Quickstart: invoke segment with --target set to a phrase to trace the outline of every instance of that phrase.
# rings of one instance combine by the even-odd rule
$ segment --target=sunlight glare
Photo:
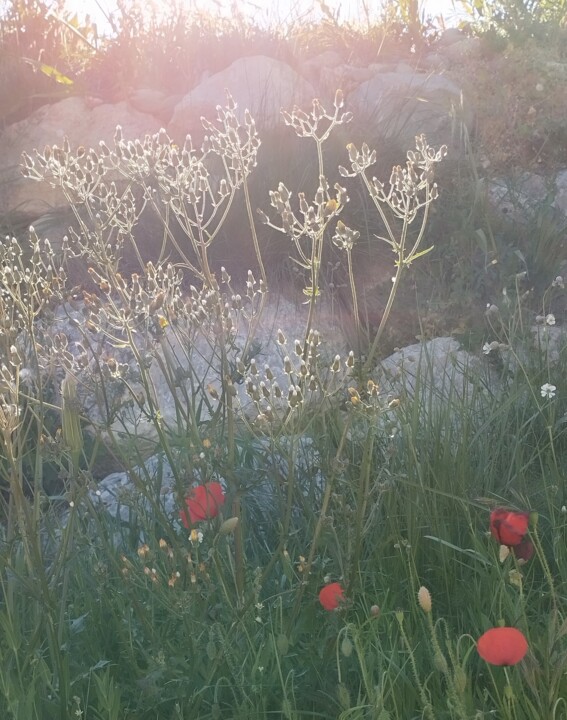
[[[368,7],[371,20],[378,16],[386,0],[382,4],[365,2],[361,0],[284,0],[275,3],[271,0],[146,0],[145,6],[159,18],[160,10],[165,11],[173,5],[191,11],[218,14],[225,17],[238,14],[247,19],[252,20],[261,27],[286,27],[298,21],[316,20],[322,17],[321,5],[324,4],[339,21],[353,23],[366,22]],[[110,27],[109,17],[117,12],[116,0],[65,0],[65,6],[68,11],[76,14],[81,21],[88,15],[91,21],[97,25],[100,33],[105,34]],[[446,26],[455,26],[464,16],[459,7],[459,0],[420,0],[420,13],[422,17],[441,18]]]

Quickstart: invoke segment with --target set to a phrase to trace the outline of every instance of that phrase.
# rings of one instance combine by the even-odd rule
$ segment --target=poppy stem
[[[506,684],[504,688],[504,699],[506,704],[506,708],[507,716],[516,720],[517,716],[515,709],[515,696],[510,680],[508,671],[508,667],[503,667],[506,679]]]
[[[534,542],[535,551],[542,565],[545,577],[549,586],[550,594],[552,599],[554,610],[558,613],[558,606],[557,597],[555,589],[553,577],[546,557],[542,547],[541,540],[538,533],[537,526],[535,523],[531,532]]]
[[[407,650],[414,679],[418,689],[420,698],[423,708],[423,715],[429,720],[436,720],[431,703],[424,686],[420,678],[418,671],[413,648],[411,646],[403,625],[404,616],[402,612],[396,613],[396,614],[403,643]]]
[[[371,427],[368,432],[365,444],[363,457],[360,469],[358,495],[356,506],[355,531],[354,552],[351,560],[350,575],[348,582],[347,591],[352,588],[359,571],[360,556],[362,549],[364,533],[364,522],[368,503],[371,467],[371,462],[374,445],[374,435],[373,430]]]
[[[319,538],[326,518],[328,507],[330,502],[336,476],[336,470],[339,466],[339,463],[352,421],[353,414],[350,414],[347,419],[342,433],[332,466],[330,475],[327,479],[321,509],[317,521],[304,571],[304,577],[308,579],[318,545]],[[289,622],[289,628],[293,628],[301,607],[301,604],[307,583],[302,583],[299,588]]]

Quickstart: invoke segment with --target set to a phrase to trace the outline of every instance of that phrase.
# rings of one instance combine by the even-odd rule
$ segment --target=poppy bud
[[[425,586],[421,586],[418,592],[418,602],[422,610],[426,613],[430,613],[432,610],[432,602],[431,595],[429,591]]]
[[[227,535],[233,533],[238,525],[239,521],[239,518],[235,516],[227,519],[222,524],[219,530],[219,535]]]
[[[341,652],[344,657],[350,657],[352,653],[353,649],[353,644],[351,640],[346,636],[342,639],[341,648]]]
[[[380,612],[380,607],[377,605],[372,605],[370,609],[370,615],[375,618],[379,617],[381,610]]]

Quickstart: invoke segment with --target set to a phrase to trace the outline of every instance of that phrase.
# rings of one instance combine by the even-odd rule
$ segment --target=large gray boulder
[[[561,224],[565,223],[567,219],[567,169],[561,169],[554,175],[545,176],[529,171],[485,181],[486,192],[489,203],[511,222],[526,223],[544,208],[549,208],[554,215],[557,222]]]
[[[43,346],[53,347],[64,338],[65,347],[74,359],[73,371],[78,379],[76,400],[84,417],[88,417],[106,439],[110,430],[114,438],[123,438],[125,445],[135,436],[137,449],[144,454],[153,453],[160,444],[157,429],[147,412],[148,402],[142,406],[132,401],[151,392],[154,407],[161,417],[163,429],[181,436],[186,430],[182,422],[191,422],[191,414],[181,420],[175,400],[196,395],[196,404],[205,401],[199,410],[201,422],[207,420],[217,407],[221,390],[222,365],[216,327],[204,321],[202,327],[195,329],[180,321],[174,328],[167,326],[162,337],[153,343],[141,336],[137,357],[129,346],[119,347],[102,332],[93,334],[86,331],[82,305],[60,307],[44,333]],[[301,378],[301,358],[297,351],[296,340],[303,340],[308,311],[305,305],[268,295],[249,353],[243,357],[253,306],[244,299],[242,311],[232,311],[233,324],[227,355],[233,374],[235,396],[233,400],[237,414],[247,417],[250,422],[263,424],[268,418],[263,415],[270,406],[276,419],[287,413],[289,389]],[[319,303],[314,326],[318,330],[317,367],[321,377],[327,379],[325,390],[305,388],[301,402],[317,405],[324,393],[340,393],[348,373],[345,363],[350,349],[335,311],[327,303]],[[114,375],[107,371],[109,361],[124,367],[125,371]],[[140,375],[139,356],[147,368],[148,385]],[[341,358],[338,369],[331,372],[337,353]],[[61,371],[57,380],[61,384],[65,376]],[[100,392],[102,385],[101,371],[104,377],[104,394]],[[277,395],[276,384],[282,391],[281,397]],[[244,365],[244,374],[238,371]]]
[[[187,134],[191,134],[197,144],[205,134],[201,122],[201,116],[213,121],[216,117],[216,106],[225,106],[227,89],[237,104],[240,120],[247,108],[260,128],[272,127],[281,122],[280,109],[291,109],[295,104],[309,107],[313,99],[317,94],[312,85],[300,76],[287,64],[265,56],[250,56],[238,59],[227,68],[207,78],[183,98],[175,108],[172,119],[167,128],[169,135],[181,143]]]
[[[451,144],[453,124],[456,117],[464,121],[467,126],[472,126],[472,113],[463,103],[462,89],[446,76],[407,71],[405,72],[386,72],[378,74],[348,94],[347,106],[355,115],[359,121],[364,120],[385,138],[397,141],[401,147],[413,148],[416,135],[424,133],[431,145]]]
[[[463,349],[456,339],[449,337],[441,337],[408,346],[395,352],[380,363],[378,370],[380,374],[380,383],[383,390],[395,397],[403,396],[412,398],[416,392],[429,393],[440,403],[446,402],[450,395],[454,399],[463,399],[469,396],[476,386],[483,367],[479,357]]]

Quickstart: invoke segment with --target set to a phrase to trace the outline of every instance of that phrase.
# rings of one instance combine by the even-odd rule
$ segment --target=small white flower
[[[189,539],[190,539],[190,541],[193,545],[200,544],[203,542],[203,533],[200,531],[193,528],[191,531]]]
[[[556,322],[555,317],[553,314],[550,313],[546,316],[545,321],[546,325],[552,326],[555,325]]]
[[[543,398],[547,398],[551,399],[555,397],[556,390],[556,386],[549,383],[544,383],[541,387],[540,391]]]
[[[559,287],[563,289],[564,289],[564,282],[562,276],[558,276],[553,280],[552,285],[552,287]]]

